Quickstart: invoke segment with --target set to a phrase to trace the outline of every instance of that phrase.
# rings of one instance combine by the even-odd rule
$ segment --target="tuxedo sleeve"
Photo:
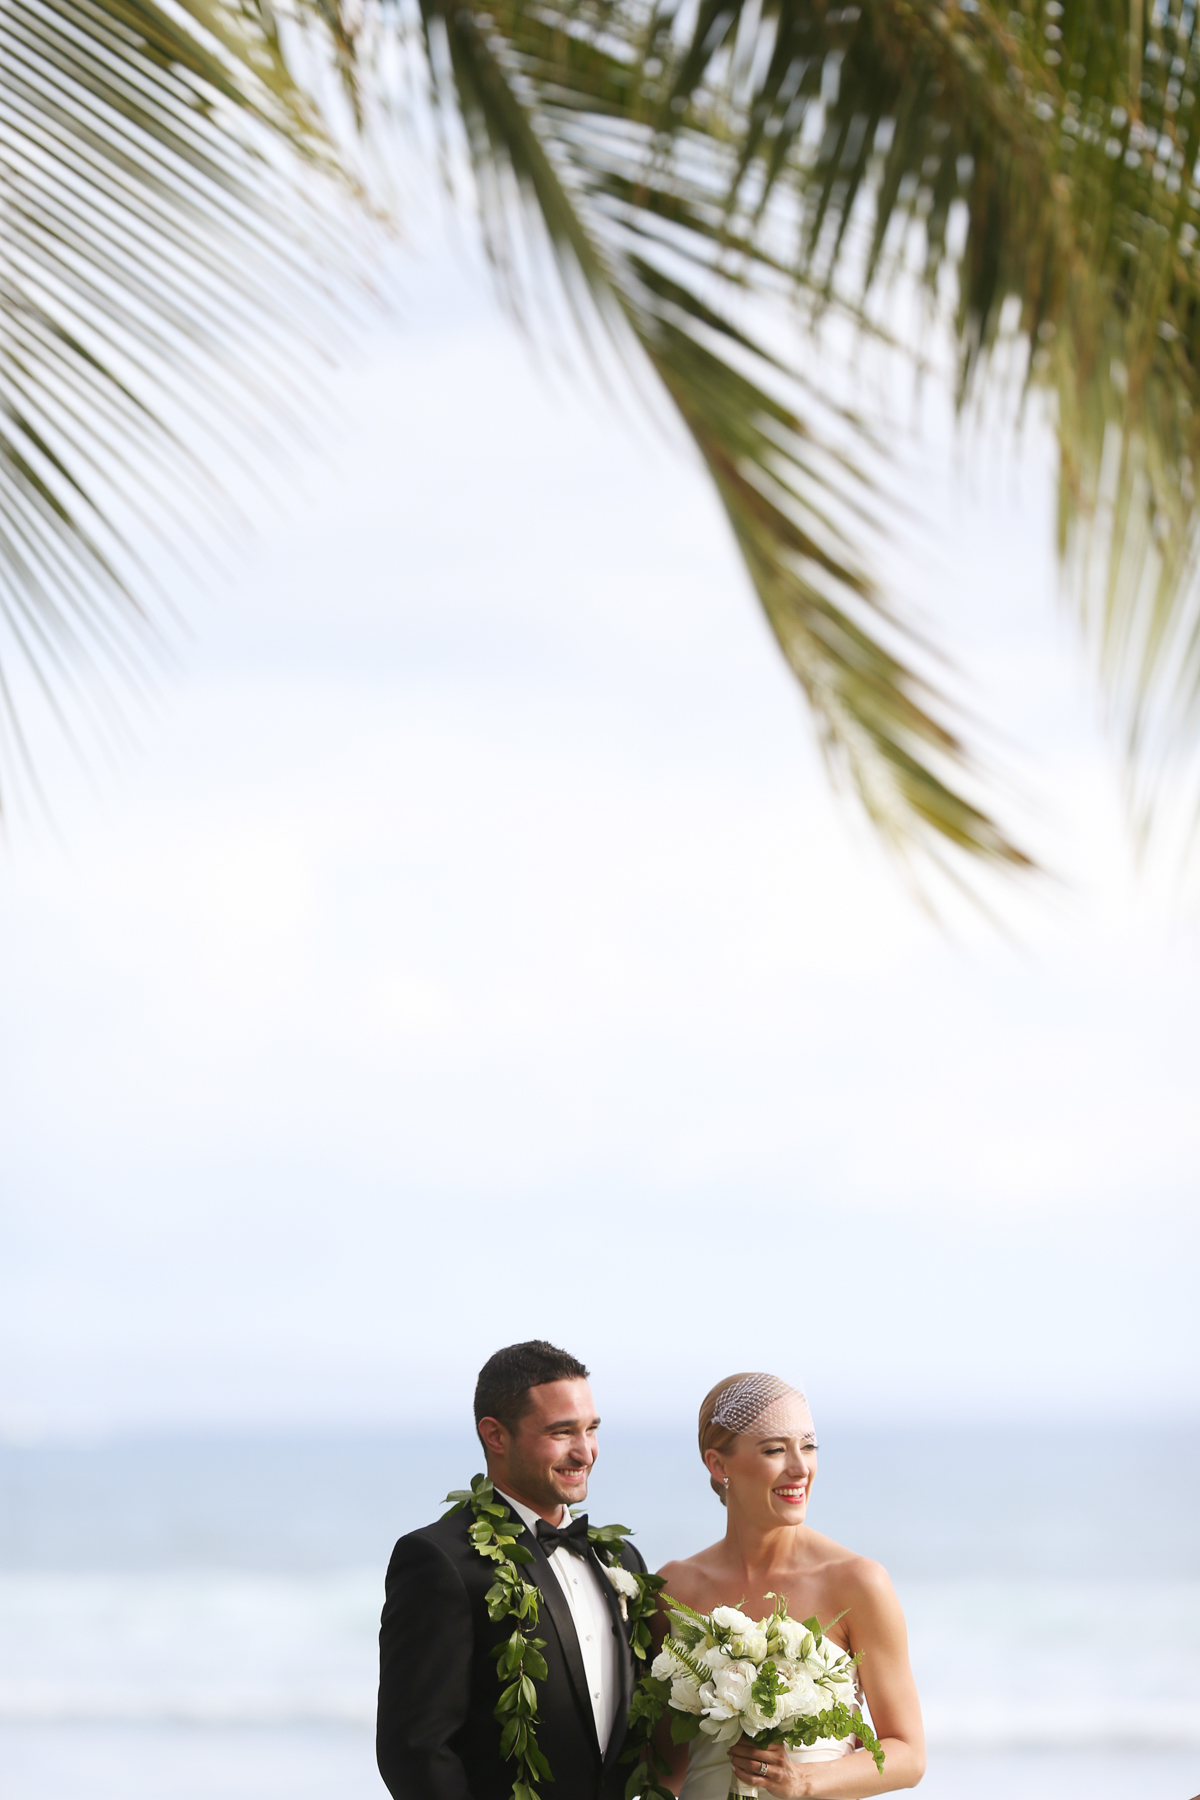
[[[467,1718],[470,1689],[473,1631],[469,1599],[458,1571],[436,1545],[413,1535],[397,1542],[388,1571],[380,1634],[380,1679],[377,1725],[377,1760],[380,1774],[394,1800],[471,1800],[465,1769],[451,1742]]]

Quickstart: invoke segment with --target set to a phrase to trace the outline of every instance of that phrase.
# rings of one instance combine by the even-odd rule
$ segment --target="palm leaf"
[[[490,254],[518,307],[529,230],[543,228],[574,305],[586,291],[619,340],[632,339],[670,396],[711,474],[770,625],[809,702],[833,769],[849,778],[873,819],[896,848],[951,844],[978,856],[1018,866],[1027,860],[962,787],[968,755],[944,705],[910,659],[913,650],[871,576],[862,545],[878,540],[886,506],[868,478],[874,447],[863,424],[832,403],[813,369],[780,356],[750,319],[755,295],[786,292],[800,272],[780,259],[761,220],[739,224],[729,200],[740,170],[737,134],[719,82],[696,88],[705,67],[700,47],[716,38],[702,8],[691,41],[673,52],[664,20],[624,22],[614,8],[502,5],[482,14],[438,0],[423,0],[422,14],[435,97],[445,118],[465,125]]]
[[[1200,634],[1194,472],[1200,452],[1200,273],[1195,255],[1200,228],[1196,157],[1200,142],[1200,41],[1193,7],[1157,4],[1149,12],[1143,43],[1141,0],[1039,0],[1018,10],[867,0],[839,11],[784,5],[763,15],[774,36],[770,62],[746,112],[738,174],[727,201],[730,218],[763,211],[766,195],[789,186],[799,199],[796,269],[831,290],[844,269],[845,231],[855,204],[865,199],[873,215],[860,302],[888,290],[908,224],[922,231],[930,294],[948,269],[957,278],[961,402],[978,393],[992,375],[996,345],[1019,330],[1033,348],[1027,378],[1052,398],[1060,445],[1060,547],[1147,799],[1166,758],[1194,752],[1200,700]],[[962,249],[953,248],[947,225],[956,206],[966,218]],[[691,58],[688,80],[705,75]]]
[[[253,0],[229,7],[195,0],[186,12],[148,0],[8,0],[0,14],[0,621],[8,641],[0,699],[0,738],[19,747],[21,727],[13,692],[12,651],[56,709],[84,670],[137,682],[149,624],[149,589],[119,522],[139,516],[162,534],[176,535],[178,502],[196,523],[195,502],[208,498],[211,532],[230,510],[204,470],[214,443],[236,452],[237,424],[265,420],[285,389],[300,320],[311,320],[331,242],[329,223],[295,177],[299,161],[333,167],[312,108],[290,78],[272,14]]]
[[[991,379],[1006,320],[1036,346],[1028,378],[1054,395],[1062,450],[1061,539],[1133,750],[1146,766],[1194,738],[1200,679],[1192,488],[1196,440],[1197,52],[1194,12],[1157,5],[1145,27],[1117,1],[1039,0],[1018,14],[975,1],[879,0],[838,8],[797,0],[703,0],[695,9],[588,0],[475,8],[419,0],[428,67],[442,119],[465,127],[489,248],[510,297],[528,314],[545,241],[585,332],[598,312],[616,341],[650,368],[687,427],[713,479],[769,622],[815,713],[827,752],[895,846],[948,844],[1010,866],[1025,859],[977,802],[967,749],[918,646],[874,580],[888,516],[888,467],[864,422],[830,399],[812,334],[783,336],[769,309],[800,298],[812,323],[829,307],[879,330],[906,233],[921,232],[931,296],[948,270],[957,278],[961,401]],[[182,13],[141,0],[14,0],[0,16],[0,114],[6,234],[0,289],[0,616],[48,694],[85,660],[135,673],[141,624],[115,519],[136,503],[161,526],[173,490],[203,487],[203,439],[228,438],[228,420],[267,411],[289,380],[288,333],[312,296],[323,228],[313,207],[297,204],[280,144],[321,156],[313,110],[290,76],[273,15],[257,0],[231,8],[196,0]],[[354,99],[357,52],[336,11],[320,12]],[[14,729],[13,705],[0,687],[0,731]]]
[[[880,326],[914,228],[921,234],[931,306],[947,271],[957,280],[961,404],[999,375],[996,347],[1017,334],[1034,347],[1027,378],[1052,396],[1061,446],[1060,543],[1131,750],[1146,771],[1195,742],[1200,678],[1193,484],[1199,448],[1197,267],[1200,56],[1194,8],[1157,3],[1140,38],[1141,9],[1117,0],[1031,0],[1018,12],[974,0],[871,0],[834,8],[814,0],[703,0],[694,8],[572,1],[494,6],[485,14],[424,0],[423,15],[441,104],[463,110],[492,253],[510,281],[520,210],[543,221],[567,283],[582,284],[631,331],[685,420],[715,481],[771,625],[816,712],[828,750],[895,841],[942,839],[1003,862],[1020,855],[962,790],[964,744],[913,663],[875,581],[883,500],[864,478],[873,460],[860,432],[840,461],[803,342],[782,356],[746,325],[746,295],[778,292],[784,276],[813,311],[832,306]]]

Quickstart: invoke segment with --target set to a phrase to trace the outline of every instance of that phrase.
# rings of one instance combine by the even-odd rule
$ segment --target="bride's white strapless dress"
[[[733,1780],[727,1745],[702,1734],[691,1742],[687,1772],[678,1800],[726,1800],[732,1788]],[[814,1745],[788,1750],[789,1757],[796,1762],[832,1761],[850,1753],[855,1747],[853,1740],[818,1740]]]

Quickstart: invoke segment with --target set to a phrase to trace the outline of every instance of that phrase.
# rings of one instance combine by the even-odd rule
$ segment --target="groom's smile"
[[[539,1384],[528,1389],[526,1410],[511,1430],[494,1418],[480,1418],[478,1428],[486,1450],[489,1476],[503,1492],[531,1508],[551,1523],[560,1524],[564,1506],[574,1506],[586,1499],[589,1475],[598,1455],[597,1431],[600,1422],[588,1382],[581,1378]]]

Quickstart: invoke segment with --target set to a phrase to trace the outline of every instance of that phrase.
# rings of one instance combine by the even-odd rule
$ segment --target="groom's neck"
[[[520,1484],[506,1477],[504,1473],[489,1468],[488,1473],[495,1487],[510,1498],[518,1502],[551,1524],[560,1525],[563,1521],[566,1510],[565,1503],[556,1498],[549,1506],[544,1500],[529,1494],[522,1492]]]

